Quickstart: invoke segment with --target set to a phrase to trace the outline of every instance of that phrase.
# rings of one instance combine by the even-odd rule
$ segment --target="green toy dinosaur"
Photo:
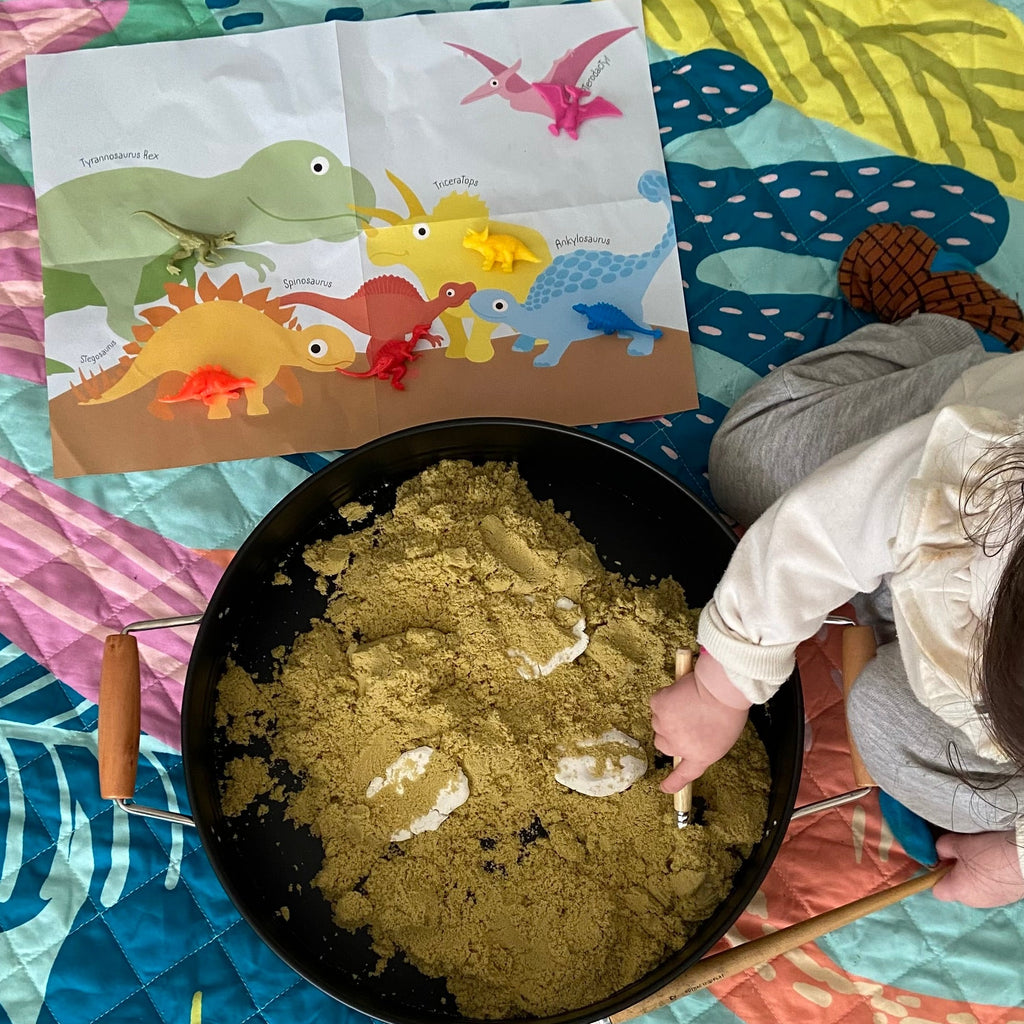
[[[158,257],[185,258],[168,246],[168,233],[233,240],[232,248],[218,251],[219,263],[242,262],[257,271],[261,282],[275,264],[266,256],[243,247],[265,242],[291,244],[319,239],[341,242],[356,238],[366,217],[353,212],[352,206],[373,206],[375,190],[366,177],[316,142],[294,140],[279,142],[258,151],[237,169],[203,179],[157,167],[122,167],[91,173],[56,186],[39,197],[37,205],[45,289],[48,268],[80,274],[88,278],[106,307],[108,325],[118,336],[130,339],[132,326],[138,324],[135,307],[144,269]],[[88,302],[79,298],[77,305],[54,303],[57,308],[75,308]],[[134,216],[140,210],[152,216]]]
[[[133,212],[149,217],[179,242],[179,249],[171,255],[166,267],[167,272],[176,276],[182,274],[182,269],[176,262],[194,256],[198,261],[208,266],[224,261],[224,257],[220,255],[219,250],[224,247],[235,243],[235,232],[231,231],[219,234],[212,234],[194,231],[174,224],[149,210],[139,210]]]

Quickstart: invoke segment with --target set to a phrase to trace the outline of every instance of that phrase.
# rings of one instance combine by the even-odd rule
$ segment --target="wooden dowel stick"
[[[678,821],[689,823],[692,810],[692,783],[687,783],[683,788],[674,794],[673,802]],[[676,681],[692,671],[693,658],[692,651],[688,648],[680,648],[676,650],[675,673]],[[673,767],[677,766],[680,761],[680,757],[673,757]]]
[[[944,865],[889,888],[864,897],[806,920],[781,929],[699,961],[653,995],[611,1016],[611,1024],[620,1024],[665,1006],[677,999],[716,982],[761,965],[782,954],[793,950],[829,932],[914,894],[931,888],[952,866]]]

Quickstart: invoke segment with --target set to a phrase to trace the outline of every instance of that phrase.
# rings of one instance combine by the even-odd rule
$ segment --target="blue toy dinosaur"
[[[604,323],[583,327],[577,306],[582,298],[593,297],[602,300],[597,305],[612,308],[638,326],[642,320],[642,301],[651,281],[665,259],[674,249],[676,240],[668,182],[664,172],[651,170],[641,175],[636,189],[647,201],[664,203],[668,214],[666,230],[658,243],[645,253],[623,256],[606,250],[577,250],[557,257],[536,279],[522,304],[509,292],[496,289],[480,289],[470,299],[470,307],[481,319],[507,324],[520,334],[512,347],[514,351],[531,351],[539,338],[547,341],[547,348],[532,361],[535,367],[556,366],[572,341],[607,333]],[[626,350],[630,355],[643,356],[652,354],[654,335],[631,340]]]
[[[599,330],[606,335],[626,335],[631,337],[636,334],[647,335],[656,340],[661,337],[663,332],[659,329],[647,327],[634,321],[619,308],[606,302],[599,302],[591,305],[583,303],[574,304],[572,308],[587,319],[587,329],[592,330]]]

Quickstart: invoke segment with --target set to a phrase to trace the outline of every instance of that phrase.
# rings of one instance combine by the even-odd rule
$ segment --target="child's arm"
[[[730,749],[743,727],[749,704],[765,702],[793,671],[796,645],[817,633],[827,615],[859,592],[870,593],[893,567],[889,544],[894,535],[906,485],[916,472],[934,416],[930,414],[835,457],[777,501],[743,536],[711,601],[702,609],[697,636],[702,649],[695,672],[654,694],[651,703],[656,748],[682,760],[661,785],[667,791],[677,791]]]
[[[765,702],[793,671],[796,645],[818,632],[826,616],[858,593],[871,593],[894,567],[890,547],[897,526],[907,485],[916,473],[935,414],[928,414],[834,457],[774,503],[744,534],[712,599],[704,609],[699,622],[698,641],[721,663],[735,688],[753,703]]]

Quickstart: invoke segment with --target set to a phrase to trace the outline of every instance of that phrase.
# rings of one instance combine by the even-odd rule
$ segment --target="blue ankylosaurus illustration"
[[[664,172],[651,170],[641,175],[636,189],[647,201],[664,203],[668,214],[666,230],[658,243],[647,252],[631,255],[620,255],[607,250],[577,250],[557,257],[536,279],[524,301],[520,303],[507,291],[492,289],[478,290],[470,299],[471,309],[484,320],[506,323],[521,335],[512,346],[514,351],[531,351],[538,339],[547,340],[547,346],[532,362],[537,367],[556,366],[573,341],[606,333],[602,324],[597,327],[585,326],[575,306],[584,298],[592,298],[610,306],[638,325],[642,323],[642,301],[651,281],[666,257],[674,249],[676,240],[668,182]],[[633,356],[651,355],[655,336],[644,336],[630,341],[626,351]]]

